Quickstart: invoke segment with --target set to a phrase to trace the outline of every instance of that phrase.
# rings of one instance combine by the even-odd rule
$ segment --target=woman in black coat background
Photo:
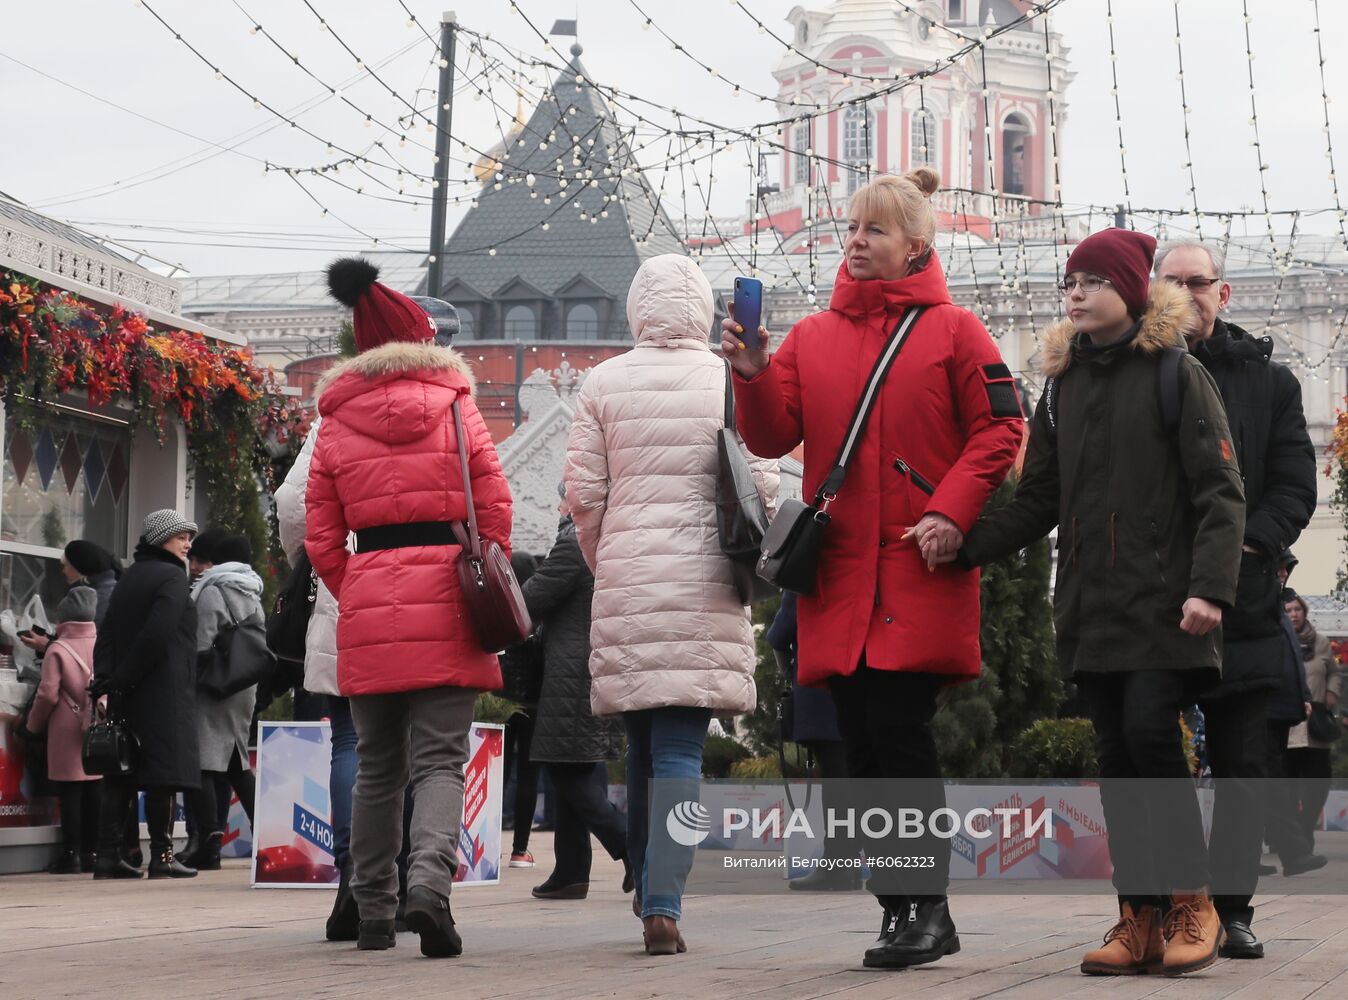
[[[108,694],[110,713],[124,719],[140,743],[135,770],[130,775],[105,780],[95,878],[140,878],[140,870],[127,863],[120,855],[123,830],[139,790],[143,790],[151,850],[149,878],[184,878],[197,873],[175,860],[171,835],[172,809],[175,792],[199,788],[200,774],[195,704],[196,612],[189,598],[186,555],[197,526],[172,509],[147,514],[132,566],[125,570],[113,592],[95,647],[94,696]]]
[[[541,899],[584,899],[588,893],[592,853],[589,837],[592,831],[613,859],[626,861],[626,824],[623,815],[607,800],[604,761],[619,756],[621,741],[617,717],[598,718],[592,713],[590,700],[589,639],[594,580],[582,556],[565,497],[558,510],[563,516],[553,548],[522,589],[533,622],[541,629],[544,653],[544,675],[530,751],[531,761],[547,766],[557,795],[554,872],[531,892]],[[624,880],[624,891],[630,891],[630,876]]]

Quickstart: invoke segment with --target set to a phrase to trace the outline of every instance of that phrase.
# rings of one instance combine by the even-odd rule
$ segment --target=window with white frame
[[[573,341],[591,341],[599,338],[599,318],[598,313],[594,306],[584,301],[573,305],[569,308],[566,318],[566,339]]]
[[[131,438],[128,427],[122,422],[97,420],[65,412],[44,414],[28,422],[9,414],[4,421],[3,450],[0,454],[0,610],[11,610],[17,616],[37,597],[50,618],[67,587],[59,569],[64,544],[79,539],[92,541],[119,556],[127,553]]]
[[[866,182],[874,160],[875,136],[875,114],[862,103],[849,105],[844,113],[843,126],[843,160],[847,167],[847,189],[849,194],[855,191]]]
[[[507,339],[524,340],[538,339],[538,323],[536,314],[533,308],[525,305],[515,305],[508,309],[504,318],[504,334]]]

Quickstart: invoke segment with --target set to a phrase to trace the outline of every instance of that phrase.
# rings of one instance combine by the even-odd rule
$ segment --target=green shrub
[[[1012,777],[1018,779],[1066,779],[1099,777],[1099,769],[1095,746],[1095,736],[1092,723],[1087,718],[1041,719],[1020,733],[1013,742],[1011,750]]]
[[[780,763],[776,755],[770,756],[750,757],[737,761],[730,766],[729,777],[736,780],[755,781],[773,781],[780,780],[782,776]]]
[[[519,706],[513,702],[499,696],[485,692],[479,695],[475,703],[474,714],[474,721],[484,723],[494,723],[503,724],[514,714],[519,710]]]
[[[725,737],[707,735],[703,756],[703,775],[707,778],[726,778],[730,776],[732,765],[753,755],[749,749],[736,741]]]

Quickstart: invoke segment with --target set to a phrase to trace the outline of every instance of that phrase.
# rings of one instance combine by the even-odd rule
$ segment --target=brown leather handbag
[[[479,534],[470,473],[467,442],[460,405],[457,399],[452,407],[468,516],[467,524],[455,522],[452,529],[462,548],[456,566],[469,620],[482,648],[489,652],[497,652],[524,641],[534,630],[519,584],[501,545],[491,540],[483,541]]]

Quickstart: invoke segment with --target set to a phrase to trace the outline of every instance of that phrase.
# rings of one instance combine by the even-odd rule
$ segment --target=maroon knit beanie
[[[1145,309],[1149,285],[1149,277],[1157,242],[1151,235],[1123,229],[1111,228],[1090,235],[1075,247],[1067,260],[1064,273],[1085,272],[1107,279],[1125,303],[1131,316],[1135,319],[1140,318]]]
[[[436,332],[435,324],[426,311],[406,296],[378,282],[378,268],[361,258],[345,258],[332,262],[327,271],[329,288],[334,298],[353,309],[354,336],[358,352],[364,352],[391,342],[426,342],[434,339]]]

